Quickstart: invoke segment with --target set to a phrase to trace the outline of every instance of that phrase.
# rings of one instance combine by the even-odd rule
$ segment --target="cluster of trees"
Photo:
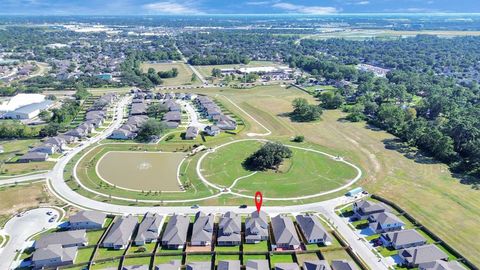
[[[38,136],[39,134],[39,128],[25,125],[19,122],[13,121],[7,121],[9,122],[4,122],[0,123],[0,138],[5,139],[28,138],[33,138]]]
[[[143,142],[148,141],[155,137],[158,137],[163,134],[166,129],[165,125],[162,123],[154,119],[148,119],[140,128],[137,138],[138,140]]]
[[[323,93],[317,96],[321,102],[321,106],[327,109],[343,108],[348,114],[347,119],[351,121],[365,120],[397,136],[408,145],[428,153],[435,158],[448,164],[454,172],[461,172],[480,178],[480,87],[475,81],[479,77],[470,71],[477,69],[480,58],[480,53],[473,48],[477,46],[480,38],[472,37],[445,39],[427,36],[420,37],[386,41],[376,40],[359,41],[337,40],[303,40],[299,46],[299,52],[305,55],[293,54],[288,59],[290,64],[310,72],[320,80],[325,81],[329,84],[342,81],[349,82],[335,91]],[[371,73],[356,70],[353,65],[366,62],[393,69],[385,78],[375,76]]]
[[[160,71],[157,73],[160,78],[173,78],[177,77],[179,73],[177,68],[172,68],[171,70],[165,71]],[[150,69],[149,70],[150,72]]]
[[[291,118],[295,121],[303,122],[307,122],[319,120],[323,112],[320,106],[309,104],[307,100],[303,98],[297,98],[293,100],[292,105],[294,109],[290,114]]]
[[[54,108],[52,111],[52,116],[50,120],[51,122],[61,124],[66,124],[72,122],[75,117],[80,110],[80,105],[78,101],[72,100],[65,100],[60,108]]]
[[[248,57],[240,55],[241,54],[234,52],[233,52],[221,55],[215,55],[213,54],[205,56],[196,54],[189,58],[188,63],[192,65],[213,65],[236,64],[247,64],[251,61]]]
[[[278,170],[278,168],[286,158],[292,158],[292,151],[287,147],[281,143],[267,142],[258,150],[250,156],[243,162],[243,166],[249,170],[258,171],[263,171],[271,169]]]

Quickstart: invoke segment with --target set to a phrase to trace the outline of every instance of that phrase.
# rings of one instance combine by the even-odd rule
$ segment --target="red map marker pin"
[[[262,193],[259,191],[258,190],[255,194],[255,203],[257,210],[257,212],[261,212],[260,211],[262,205],[263,199]]]

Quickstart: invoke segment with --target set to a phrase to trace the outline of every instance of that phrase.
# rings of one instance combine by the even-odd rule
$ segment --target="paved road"
[[[189,116],[190,123],[187,124],[190,126],[194,126],[198,128],[199,130],[204,131],[205,127],[209,125],[208,124],[202,123],[199,121],[197,112],[190,102],[182,101],[178,101],[180,105],[182,105],[185,109],[187,113]]]
[[[199,210],[188,207],[148,207],[117,205],[101,202],[85,197],[70,189],[63,179],[63,171],[68,162],[77,154],[88,147],[104,139],[115,129],[121,125],[122,117],[124,109],[129,102],[129,98],[123,98],[117,105],[115,111],[117,118],[104,132],[82,143],[82,145],[72,150],[66,155],[59,160],[51,172],[46,175],[48,179],[49,188],[58,196],[68,202],[80,208],[94,209],[108,213],[123,214],[143,214],[148,211],[165,215],[174,213],[185,213],[194,214]],[[272,215],[283,213],[297,213],[307,211],[317,211],[323,213],[333,224],[357,253],[361,256],[372,269],[387,269],[365,245],[361,245],[352,231],[341,218],[337,217],[334,210],[337,206],[353,202],[353,198],[342,197],[330,200],[308,204],[273,207],[264,207],[263,210]],[[224,213],[228,211],[235,211],[241,213],[250,213],[255,210],[254,206],[243,209],[233,206],[206,206],[199,209],[203,211],[211,213]],[[253,117],[249,115],[253,119],[257,122]],[[264,127],[260,122],[259,124]]]
[[[46,173],[28,175],[24,176],[15,177],[6,179],[0,179],[0,186],[5,185],[10,185],[23,182],[27,182],[32,181],[39,180],[47,178],[50,173],[51,172],[44,172]]]
[[[4,233],[10,236],[10,240],[4,248],[0,250],[0,269],[14,269],[17,265],[11,265],[15,258],[17,251],[23,250],[27,244],[27,239],[33,235],[42,231],[50,229],[58,226],[58,220],[60,217],[59,211],[53,208],[38,208],[26,212],[20,217],[14,217],[7,222],[3,230]],[[50,223],[49,219],[53,217],[46,214],[49,211],[57,215],[57,221]]]

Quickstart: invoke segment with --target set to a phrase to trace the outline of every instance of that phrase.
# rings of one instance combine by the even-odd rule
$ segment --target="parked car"
[[[247,205],[243,204],[244,205],[240,205],[239,208],[243,209],[247,208]]]
[[[190,207],[193,209],[198,209],[200,206],[197,204],[193,205]]]

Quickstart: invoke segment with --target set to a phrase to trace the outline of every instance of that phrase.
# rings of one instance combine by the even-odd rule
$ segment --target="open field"
[[[233,186],[235,191],[251,194],[258,190],[262,190],[265,197],[289,197],[313,194],[334,189],[346,183],[356,176],[356,171],[351,167],[343,163],[338,162],[324,155],[303,150],[291,148],[293,155],[291,159],[286,159],[280,168],[280,172],[271,171],[259,172],[253,172],[246,169],[242,166],[242,162],[249,156],[260,148],[262,144],[256,141],[243,141],[220,148],[213,153],[209,154],[202,164],[203,175],[210,181],[221,186],[228,187],[233,184],[235,180],[245,176]]]
[[[366,176],[359,184],[368,190],[395,202],[475,263],[480,265],[480,258],[475,255],[480,254],[480,237],[477,226],[480,222],[480,192],[461,182],[460,178],[454,177],[446,165],[420,155],[412,156],[393,150],[387,149],[387,145],[394,142],[395,137],[383,131],[370,127],[365,122],[353,123],[344,121],[345,114],[339,111],[325,111],[321,121],[313,123],[295,123],[283,115],[292,110],[291,101],[296,97],[303,97],[314,103],[314,98],[295,88],[283,88],[276,86],[268,86],[239,91],[235,89],[207,90],[210,95],[222,94],[218,98],[223,101],[223,96],[227,97],[256,118],[260,122],[272,131],[272,135],[286,138],[301,134],[305,136],[306,141],[322,147],[327,152],[340,155],[358,165],[362,168]],[[265,131],[255,123],[249,120],[248,130]],[[243,113],[237,112],[243,119],[250,120]]]
[[[38,171],[44,170],[48,170],[52,168],[54,164],[53,162],[43,162],[21,163],[15,163],[14,161],[20,156],[26,153],[33,145],[37,144],[41,141],[37,139],[27,139],[25,140],[18,140],[0,141],[0,145],[2,145],[4,149],[4,153],[0,153],[0,176],[6,176],[22,174]]]
[[[180,164],[185,157],[185,153],[175,153],[153,152],[148,153],[142,152],[130,152],[112,151],[105,154],[100,160],[97,165],[98,174],[103,179],[109,183],[118,187],[135,190],[172,191],[180,191],[179,184],[177,178],[177,171]]]
[[[201,83],[199,80],[192,82],[191,80],[193,72],[185,63],[179,62],[173,63],[152,63],[154,64],[146,63],[142,63],[141,68],[143,72],[147,72],[149,68],[155,68],[156,72],[163,71],[168,71],[173,68],[177,68],[179,73],[177,77],[171,78],[162,79],[164,83],[159,86],[170,86],[189,85],[193,85]]]
[[[46,190],[44,183],[36,183],[28,185],[20,185],[9,187],[0,187],[0,227],[3,227],[4,223],[11,217],[11,215],[17,212],[39,207],[40,204],[45,203],[55,204],[55,198],[50,195]]]
[[[434,35],[440,37],[448,38],[466,36],[480,36],[480,31],[459,31],[437,30],[404,31],[391,30],[377,29],[349,29],[344,31],[331,32],[321,33],[322,34],[305,35],[301,38],[306,39],[321,39],[340,38],[356,40],[361,40],[374,38],[387,39],[391,39],[403,37],[413,37],[419,35]]]

